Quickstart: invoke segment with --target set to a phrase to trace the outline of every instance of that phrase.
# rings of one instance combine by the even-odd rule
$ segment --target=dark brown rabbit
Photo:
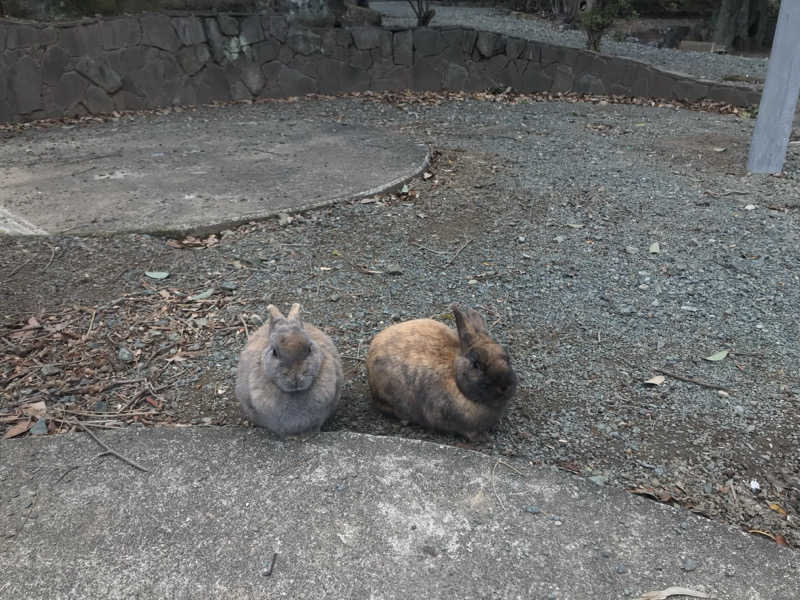
[[[236,394],[244,414],[248,420],[281,436],[317,431],[336,410],[343,381],[343,372],[339,355],[331,339],[313,325],[300,321],[300,304],[293,304],[287,318],[274,305],[269,305],[270,321],[251,335],[241,355],[237,371]]]
[[[439,322],[429,319],[419,319],[393,325],[377,334],[370,344],[367,356],[368,379],[374,404],[383,413],[433,429],[458,433],[471,440],[477,439],[498,421],[516,389],[517,379],[505,350],[490,338],[485,322],[479,313],[470,308],[463,311],[454,305],[452,309],[456,322],[457,332]]]

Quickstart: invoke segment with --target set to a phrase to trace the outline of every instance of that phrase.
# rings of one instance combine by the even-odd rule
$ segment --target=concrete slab
[[[144,474],[110,456],[99,458],[99,446],[84,433],[0,442],[0,498],[4,515],[0,522],[0,598],[452,598],[613,599],[640,598],[646,592],[680,586],[720,599],[777,600],[797,598],[800,564],[797,553],[718,523],[554,470],[503,461],[466,450],[423,442],[337,432],[305,440],[275,441],[259,429],[134,429],[97,433],[106,443],[151,471]]]
[[[395,187],[419,173],[428,164],[428,146],[396,134],[317,117],[293,121],[280,117],[280,110],[247,112],[246,107],[229,111],[209,109],[157,117],[46,130],[29,130],[0,143],[0,233],[27,234],[59,233],[94,234],[127,231],[159,233],[215,232],[229,225],[262,218],[284,211],[297,211],[374,194]]]

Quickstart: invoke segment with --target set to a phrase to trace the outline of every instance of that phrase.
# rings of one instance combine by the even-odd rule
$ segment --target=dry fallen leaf
[[[671,596],[681,595],[699,598],[712,598],[708,594],[682,587],[671,587],[663,590],[647,592],[635,600],[665,600]]]
[[[729,349],[724,349],[717,352],[711,355],[712,356],[705,357],[705,360],[714,362],[722,360],[727,357],[729,353]]]
[[[644,383],[649,385],[653,385],[655,386],[663,384],[666,378],[662,375],[657,375],[645,381]]]
[[[789,547],[789,544],[788,544],[783,536],[779,534],[775,534],[775,541],[777,545],[785,547]]]
[[[770,509],[784,517],[785,517],[787,513],[786,512],[779,504],[772,502],[768,504],[768,505]]]
[[[44,401],[39,401],[39,402],[28,404],[22,407],[23,414],[34,417],[39,418],[43,417],[46,413],[46,405]]]
[[[24,433],[32,426],[33,421],[29,419],[18,423],[7,430],[2,439],[9,439],[15,437]]]

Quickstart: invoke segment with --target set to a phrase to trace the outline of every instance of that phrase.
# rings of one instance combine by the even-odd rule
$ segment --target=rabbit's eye
[[[277,358],[278,357],[278,353],[276,348],[274,348],[273,347],[272,352],[273,357]]]
[[[473,359],[472,362],[472,368],[476,370],[480,370],[481,369],[481,365],[478,359]]]

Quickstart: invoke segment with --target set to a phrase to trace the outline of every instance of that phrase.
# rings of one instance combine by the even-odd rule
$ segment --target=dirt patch
[[[363,360],[370,338],[393,321],[429,316],[449,322],[448,305],[454,301],[478,307],[509,352],[520,377],[519,392],[489,442],[470,448],[552,466],[689,509],[797,547],[800,494],[797,327],[791,307],[796,307],[797,230],[792,208],[767,209],[763,200],[782,204],[796,197],[796,177],[746,179],[727,174],[734,163],[697,162],[686,177],[684,154],[719,143],[739,149],[746,134],[737,120],[719,121],[695,113],[589,104],[511,104],[450,100],[431,105],[338,100],[282,107],[295,118],[314,109],[397,131],[420,131],[439,153],[429,173],[409,183],[407,193],[375,197],[278,220],[249,224],[206,239],[169,240],[140,235],[0,239],[2,298],[0,428],[35,427],[44,401],[44,431],[68,431],[76,418],[94,427],[117,427],[135,423],[243,425],[233,393],[234,368],[248,331],[261,324],[268,301],[286,307],[294,301],[335,340],[348,370],[342,408],[325,427],[467,445],[466,441],[385,419],[370,407]],[[660,386],[644,385],[657,368],[673,374]],[[725,347],[730,353],[723,361],[704,360]],[[667,136],[676,141],[667,160],[663,156]],[[762,208],[743,211],[744,199]],[[701,142],[712,126],[717,137]]]

